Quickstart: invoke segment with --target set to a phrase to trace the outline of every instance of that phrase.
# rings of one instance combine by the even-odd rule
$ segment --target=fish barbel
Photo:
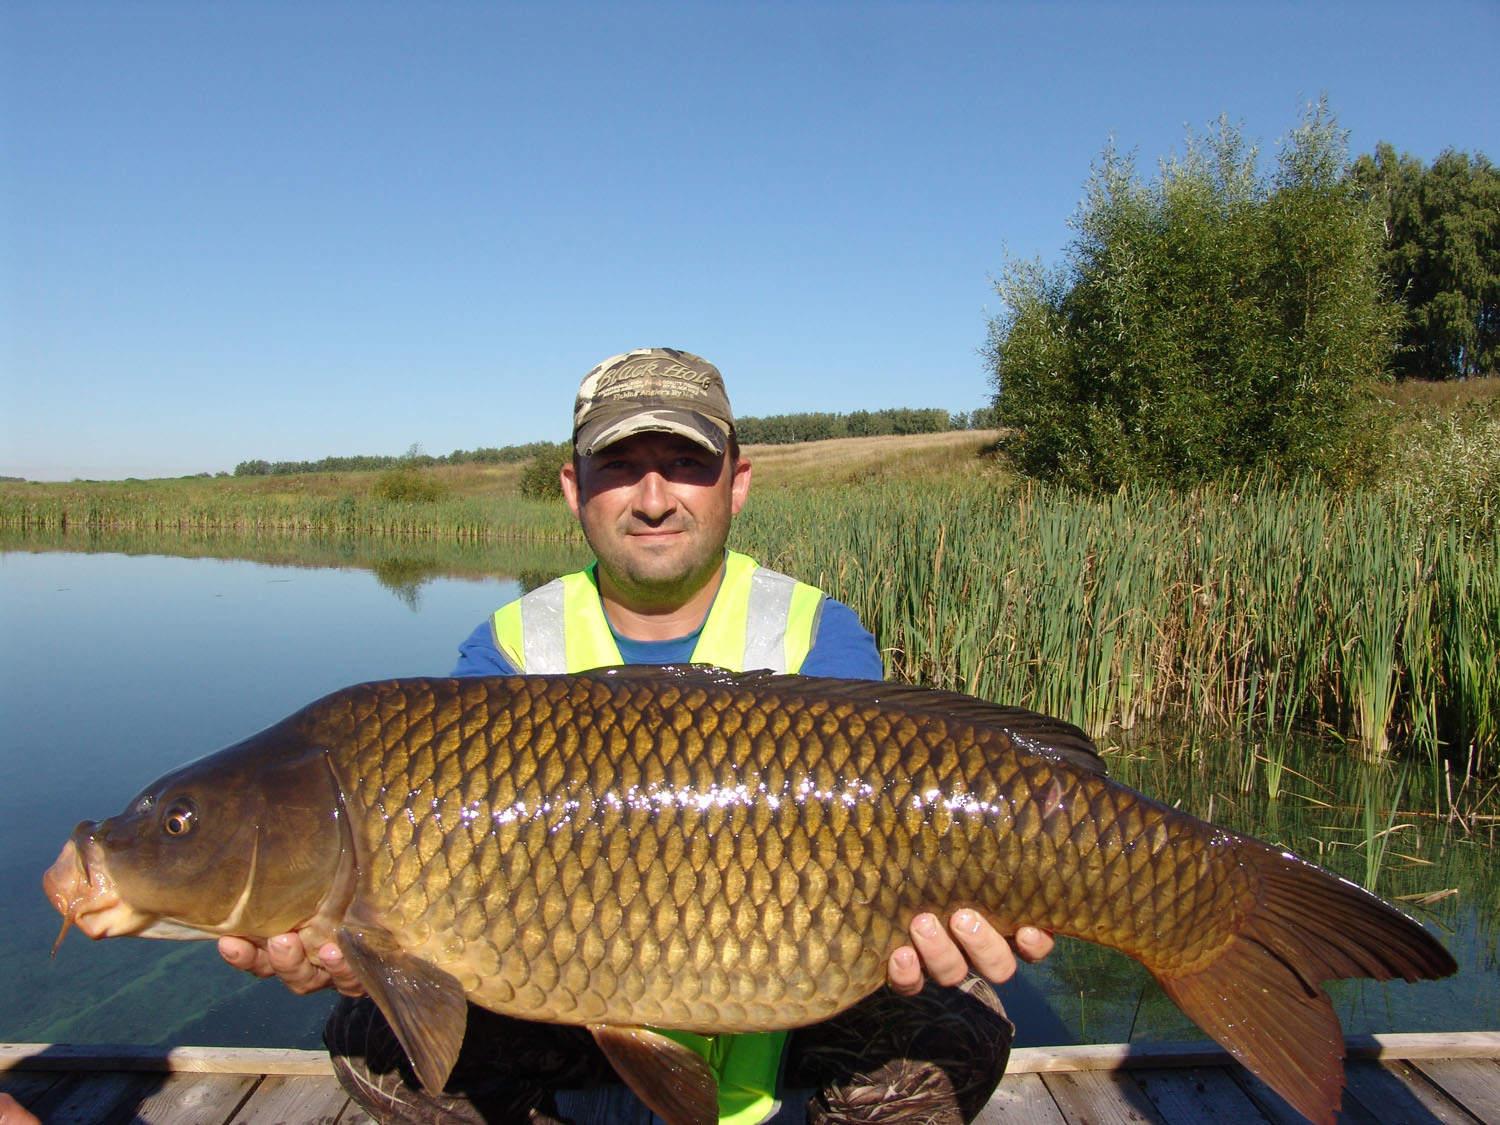
[[[428,1089],[443,1087],[463,1036],[466,999],[502,1014],[588,1026],[625,1080],[669,1121],[713,1121],[713,1079],[699,1058],[648,1027],[729,1033],[792,1027],[824,1020],[876,990],[915,913],[976,907],[1006,933],[1025,923],[1117,948],[1143,963],[1182,1010],[1312,1121],[1333,1121],[1343,1084],[1341,1028],[1320,982],[1341,977],[1432,979],[1455,971],[1451,955],[1418,924],[1368,892],[1290,854],[1174,810],[1109,779],[1090,740],[1069,723],[955,694],[891,684],[638,666],[570,676],[401,680],[360,685],[330,695],[250,739],[166,775],[110,820],[81,823],[43,883],[59,912],[90,936],[266,937],[298,927],[315,943],[334,939],[388,1019]]]

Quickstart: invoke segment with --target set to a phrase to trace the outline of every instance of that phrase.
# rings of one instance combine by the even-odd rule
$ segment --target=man
[[[575,404],[573,461],[560,470],[563,493],[598,561],[502,607],[463,643],[455,675],[576,672],[617,664],[713,663],[734,670],[761,669],[879,680],[883,668],[873,639],[848,607],[726,548],[730,524],[747,499],[752,469],[737,447],[730,406],[719,371],[700,357],[673,349],[639,349],[601,362],[584,378]],[[777,1120],[959,1121],[974,1116],[1002,1074],[1013,1030],[988,983],[1013,975],[1016,955],[1003,937],[973,911],[958,911],[945,927],[931,914],[913,919],[910,944],[895,951],[888,964],[888,988],[826,1023],[789,1033],[706,1038],[670,1033],[709,1060],[720,1076],[721,1120],[748,1125],[783,1107]],[[580,1029],[524,1023],[471,1007],[463,1054],[444,1095],[427,1095],[403,1076],[404,1058],[382,1018],[334,947],[305,952],[297,935],[283,935],[260,947],[239,939],[222,939],[220,952],[229,963],[262,976],[277,975],[297,993],[332,986],[344,994],[324,1033],[345,1087],[377,1117],[404,1121],[554,1119],[553,1114],[619,1122],[644,1111],[624,1087],[579,1091],[614,1079],[601,1053]],[[1016,952],[1033,962],[1050,952],[1051,937],[1025,926],[1016,937]],[[964,986],[923,989],[925,975],[941,986]]]

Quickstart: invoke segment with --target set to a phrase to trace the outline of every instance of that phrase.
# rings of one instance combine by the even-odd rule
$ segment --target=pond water
[[[329,543],[156,543],[120,540],[93,543],[90,551],[49,549],[74,544],[6,541],[0,560],[0,896],[7,906],[0,942],[0,1041],[314,1047],[331,997],[300,998],[222,966],[210,942],[108,941],[92,945],[74,933],[49,961],[59,919],[41,893],[38,880],[78,820],[109,816],[159,773],[259,730],[327,691],[369,678],[448,673],[458,643],[494,606],[577,562],[576,549],[556,548],[518,556],[478,547],[427,549]],[[1141,788],[1233,827],[1277,840],[1380,891],[1438,929],[1462,966],[1455,979],[1416,987],[1362,982],[1335,986],[1346,1032],[1492,1029],[1500,1025],[1500,972],[1496,955],[1500,878],[1491,849],[1494,821],[1460,825],[1422,812],[1429,807],[1421,773],[1362,766],[1309,745],[1271,746],[1199,737],[1137,740],[1127,752],[1111,755],[1111,771]],[[1005,998],[1024,1044],[1192,1038],[1196,1032],[1132,961],[1099,947],[1063,940],[1054,956],[1005,987]],[[1378,856],[1367,847],[1367,821],[1387,844]],[[213,557],[233,551],[261,560]]]

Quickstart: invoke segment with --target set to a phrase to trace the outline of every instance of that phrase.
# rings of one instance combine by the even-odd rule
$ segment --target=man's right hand
[[[295,994],[305,995],[331,987],[348,996],[363,996],[365,991],[335,943],[328,942],[318,949],[316,959],[310,956],[297,933],[277,935],[264,943],[239,937],[221,937],[218,943],[220,955],[229,965],[263,978],[276,977]]]
[[[0,1125],[40,1125],[39,1118],[15,1100],[11,1094],[0,1092]]]

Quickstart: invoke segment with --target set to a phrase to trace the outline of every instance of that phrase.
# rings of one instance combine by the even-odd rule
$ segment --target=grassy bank
[[[1163,720],[1226,723],[1279,732],[1312,728],[1336,733],[1372,755],[1405,745],[1439,771],[1446,760],[1461,771],[1495,769],[1500,748],[1500,502],[1500,397],[1490,395],[1453,404],[1421,402],[1411,407],[1388,471],[1370,485],[1340,492],[1310,483],[1201,489],[1187,495],[1149,488],[1097,498],[1021,484],[979,454],[982,439],[964,433],[749,448],[756,467],[756,490],[736,529],[736,545],[776,567],[818,583],[857,610],[885,647],[892,675],[1056,713],[1096,732]],[[513,489],[518,467],[431,469],[427,501],[382,499],[378,474],[311,474],[306,477],[0,485],[0,526],[33,540],[162,533],[222,541],[296,536],[325,552],[370,553],[349,543],[375,540],[394,581],[411,581],[449,544],[551,543],[568,553],[581,539],[560,502],[524,500]]]
[[[973,482],[826,490],[757,504],[740,522],[740,543],[767,563],[819,583],[856,608],[888,649],[891,671],[900,678],[950,687],[1066,717],[1093,731],[1165,719],[1331,730],[1378,755],[1400,741],[1436,762],[1439,752],[1476,764],[1500,746],[1500,546],[1494,537],[1476,537],[1460,522],[1431,523],[1411,500],[1369,492],[1340,495],[1312,485],[1201,490],[1187,496],[1153,489],[1095,499],[1037,486],[1002,492]]]
[[[239,479],[97,482],[51,485],[7,485],[0,492],[0,527],[31,531],[124,531],[162,533],[305,534],[488,541],[509,539],[565,542],[580,539],[576,523],[560,503],[527,499],[516,495],[470,495],[444,491],[434,500],[387,500],[364,486],[364,481],[346,479],[373,474],[327,475],[334,479],[278,479],[279,488],[244,487]]]
[[[0,482],[0,528],[29,531],[95,531],[320,535],[501,541],[581,542],[576,524],[560,501],[527,499],[518,491],[523,465],[459,465],[409,471],[307,473],[281,476],[205,477],[118,481]],[[745,447],[753,461],[757,494],[885,479],[928,480],[965,472],[995,437],[994,431],[959,431],[946,433],[888,437],[836,439],[825,442]]]

